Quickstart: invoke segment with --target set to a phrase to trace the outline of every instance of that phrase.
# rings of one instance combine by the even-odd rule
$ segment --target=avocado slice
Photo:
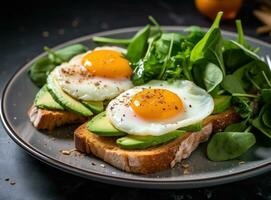
[[[231,96],[221,95],[222,96],[218,96],[214,98],[214,109],[212,114],[215,114],[223,112],[228,109],[231,105],[231,98],[232,98]]]
[[[103,101],[82,101],[83,104],[87,107],[93,112],[96,114],[100,113],[100,112],[104,111],[104,105]]]
[[[39,91],[36,96],[34,101],[34,105],[38,107],[39,108],[43,109],[56,110],[64,110],[64,109],[60,104],[55,101],[51,95],[48,90],[47,85],[44,85]]]
[[[51,73],[48,77],[47,82],[47,86],[50,93],[56,102],[57,102],[66,109],[73,112],[80,114],[84,116],[90,116],[94,114],[85,106],[81,103],[70,96],[63,91],[53,74]]]
[[[203,125],[202,121],[185,127],[180,128],[177,130],[182,130],[190,132],[196,132],[201,130],[203,126]]]
[[[121,148],[126,149],[132,150],[137,149],[145,149],[150,147],[159,145],[170,141],[178,137],[182,136],[187,132],[183,130],[175,130],[175,131],[158,136],[153,136],[149,135],[145,136],[132,135],[128,135],[120,138],[116,140],[117,145]]]
[[[106,116],[106,112],[101,112],[103,113],[100,113],[90,120],[87,124],[87,129],[91,132],[96,134],[100,136],[123,136],[127,134],[117,129],[111,124],[109,120]]]

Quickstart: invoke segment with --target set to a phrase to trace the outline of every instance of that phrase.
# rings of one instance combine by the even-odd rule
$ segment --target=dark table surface
[[[44,45],[51,47],[66,41],[88,34],[101,31],[126,27],[145,25],[148,21],[147,16],[152,15],[163,25],[192,25],[209,26],[212,22],[203,17],[196,11],[192,0],[182,1],[142,1],[112,1],[108,3],[104,1],[81,1],[77,0],[75,4],[70,1],[34,1],[24,1],[20,3],[10,2],[5,6],[1,5],[0,22],[0,56],[1,60],[0,71],[0,92],[2,92],[5,83],[18,68],[24,63],[41,52]],[[0,123],[0,199],[25,199],[29,200],[36,199],[129,199],[171,199],[175,200],[190,199],[271,199],[271,173],[266,174],[239,182],[207,188],[188,190],[157,190],[137,189],[114,186],[88,180],[57,170],[33,158],[25,152],[10,139]],[[253,36],[266,41],[270,41],[270,36],[256,36],[255,29],[261,23],[252,16],[253,1],[247,1],[240,14],[247,35]],[[234,30],[234,21],[222,22],[223,30]]]

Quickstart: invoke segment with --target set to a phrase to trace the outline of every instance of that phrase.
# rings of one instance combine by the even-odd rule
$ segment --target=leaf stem
[[[159,31],[161,31],[161,28],[159,24],[154,18],[153,16],[148,16],[149,20],[156,26]]]
[[[249,132],[251,130],[252,126],[250,124],[245,130],[244,132]]]
[[[263,76],[267,83],[270,88],[271,86],[271,85],[270,81],[269,81],[267,76],[263,70],[262,72]]]
[[[131,39],[116,39],[112,38],[100,37],[93,37],[92,40],[97,43],[115,44],[124,45],[129,45],[131,41]]]
[[[164,61],[163,67],[158,77],[158,80],[162,79],[163,76],[166,70],[168,62],[170,58],[172,51],[174,39],[174,35],[172,33],[171,41],[168,53],[166,58],[165,59],[165,63]]]
[[[56,58],[57,59],[59,59],[59,63],[64,62],[64,60],[56,54],[57,53],[50,48],[46,46],[44,47],[44,51],[45,51],[49,54],[53,55],[54,59],[53,63],[54,62],[57,62]]]
[[[254,98],[258,98],[258,96],[256,95],[248,94],[236,93],[232,93],[232,96],[241,97],[245,97]]]
[[[238,35],[238,42],[242,45],[246,44],[245,43],[244,39],[244,35],[242,26],[241,21],[239,18],[238,20],[234,21],[236,22],[236,26]]]

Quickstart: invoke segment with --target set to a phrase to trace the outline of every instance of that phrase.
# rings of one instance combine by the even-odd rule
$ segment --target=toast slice
[[[49,110],[37,108],[35,105],[32,105],[28,112],[28,117],[29,115],[30,120],[37,129],[43,129],[52,130],[56,127],[58,127],[67,124],[82,123],[88,120],[88,118],[78,114],[72,112],[66,111]]]
[[[74,138],[76,149],[84,153],[92,154],[100,158],[106,162],[122,170],[129,172],[143,174],[149,174],[164,170],[174,166],[178,162],[190,156],[190,155],[197,147],[200,143],[206,141],[212,132],[218,132],[222,130],[228,125],[239,121],[240,119],[239,115],[232,109],[231,109],[222,113],[210,116],[204,120],[204,126],[202,130],[198,132],[190,132],[168,143],[159,146],[141,150],[126,150],[118,147],[115,142],[117,138],[109,137],[101,137],[88,131],[86,127],[86,123],[82,125],[77,129],[75,131]]]

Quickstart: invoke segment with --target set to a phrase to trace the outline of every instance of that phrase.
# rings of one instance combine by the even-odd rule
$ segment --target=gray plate
[[[74,148],[72,133],[75,127],[66,127],[60,128],[49,133],[36,130],[29,121],[27,111],[32,103],[38,88],[32,83],[27,75],[27,71],[33,62],[46,54],[42,54],[20,68],[18,72],[11,78],[4,90],[1,103],[1,115],[2,121],[10,137],[19,145],[29,153],[40,160],[60,169],[83,177],[88,178],[107,183],[133,187],[156,188],[166,189],[167,188],[191,188],[215,185],[240,180],[266,172],[271,169],[271,143],[267,144],[263,142],[266,138],[258,136],[257,144],[239,160],[235,160],[224,162],[211,162],[206,157],[206,144],[202,144],[190,157],[187,161],[190,165],[188,170],[190,174],[184,175],[184,169],[179,165],[174,168],[158,173],[145,176],[126,173],[115,168],[92,156],[86,156],[73,153],[70,155],[63,155],[59,150],[68,150]],[[132,36],[138,29],[138,27],[105,32],[82,37],[71,41],[56,47],[56,49],[74,43],[83,43],[91,48],[95,46],[91,41],[92,36],[106,36],[120,38],[127,38]],[[261,51],[262,55],[268,54],[271,50],[271,46],[258,40],[246,38],[252,45],[261,47]],[[185,27],[163,27],[168,31],[172,31],[181,32]],[[223,35],[228,38],[236,38],[235,34],[223,31]],[[239,164],[240,160],[246,161],[244,164]]]

